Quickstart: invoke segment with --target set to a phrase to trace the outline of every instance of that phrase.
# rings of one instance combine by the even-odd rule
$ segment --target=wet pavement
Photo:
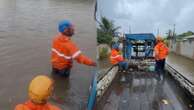
[[[67,19],[71,20],[74,24],[76,29],[75,35],[73,39],[78,45],[84,53],[94,59],[96,54],[96,32],[95,23],[93,20],[93,0],[26,0],[0,0],[0,68],[0,108],[3,108],[5,110],[12,110],[17,103],[23,103],[27,98],[27,87],[30,80],[35,76],[39,74],[43,74],[50,75],[51,71],[50,62],[50,53],[51,41],[53,36],[57,34],[57,25],[58,21],[63,19]],[[55,103],[64,110],[79,110],[80,106],[83,106],[86,102],[88,94],[88,89],[91,81],[92,73],[94,68],[77,64],[78,63],[73,63],[76,65],[73,69],[69,80],[54,77],[56,83],[56,87],[51,102]]]
[[[158,82],[155,78],[155,74],[153,73],[139,72],[133,72],[125,75],[126,81],[122,82],[120,81],[121,77],[122,76],[118,76],[113,82],[112,85],[105,94],[103,98],[97,104],[97,110],[193,110],[193,106],[194,102],[191,101],[189,96],[185,93],[183,89],[179,87],[179,85],[171,76],[167,75],[166,76],[164,81],[162,81]]]
[[[194,60],[188,58],[183,56],[178,55],[174,53],[170,53],[167,58],[167,61],[166,61],[168,65],[169,65],[186,78],[191,82],[194,83]]]

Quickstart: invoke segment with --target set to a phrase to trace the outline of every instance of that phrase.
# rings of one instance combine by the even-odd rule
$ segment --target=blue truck
[[[136,58],[134,59],[141,58],[149,58],[153,57],[153,50],[155,43],[156,40],[154,35],[151,33],[142,33],[140,34],[125,34],[125,38],[123,42],[123,53],[125,54],[123,54],[126,59],[132,59]]]
[[[153,50],[155,42],[155,37],[153,34],[149,33],[147,34],[125,34],[125,37],[122,42],[124,47],[123,48],[123,54],[126,59],[131,59],[148,58],[153,58]],[[111,67],[107,72],[108,75],[105,74],[103,78],[99,78],[97,77],[102,77],[96,74],[94,76],[93,81],[91,84],[90,94],[88,99],[87,110],[92,110],[94,107],[95,103],[99,96],[100,97],[105,92],[107,87],[110,86],[110,85],[112,81],[116,75],[115,70],[114,71],[114,72],[109,71],[109,70],[113,70],[113,68],[117,70],[115,67]],[[137,64],[141,64],[143,63],[139,63],[139,61],[138,60]],[[101,87],[97,88],[97,85]],[[101,79],[101,81],[97,81],[100,79]],[[133,64],[134,66],[134,63]],[[142,68],[142,65],[141,66]]]

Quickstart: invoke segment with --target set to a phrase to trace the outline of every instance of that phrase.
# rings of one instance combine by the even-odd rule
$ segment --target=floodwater
[[[167,76],[164,81],[157,81],[155,78],[155,74],[153,73],[141,72],[132,72],[124,75],[126,79],[126,82],[121,82],[119,77],[117,77],[115,81],[113,81],[112,85],[109,89],[105,94],[104,96],[97,105],[97,110],[193,110],[193,102],[190,100],[191,98],[179,85],[173,78],[168,75],[165,76]]]
[[[96,30],[95,23],[93,20],[93,11],[94,7],[93,0],[0,0],[0,98],[0,108],[5,110],[9,110],[13,109],[16,104],[24,102],[27,98],[27,88],[30,80],[35,76],[39,74],[43,74],[50,75],[51,71],[50,60],[50,53],[51,41],[53,36],[57,34],[57,22],[63,19],[67,19],[71,20],[74,24],[76,29],[75,35],[73,39],[85,54],[89,56],[93,59],[95,59],[96,51],[95,52],[96,44]],[[51,102],[56,104],[64,110],[78,110],[86,103],[88,94],[88,89],[91,81],[92,73],[94,68],[92,67],[85,66],[75,63],[69,80],[55,77],[56,86],[54,91],[54,95],[51,99]]]

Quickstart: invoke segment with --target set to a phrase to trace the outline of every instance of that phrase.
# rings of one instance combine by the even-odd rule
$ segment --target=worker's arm
[[[78,47],[72,42],[71,42],[70,46],[71,44],[71,49],[69,50],[71,55],[73,59],[75,59],[78,63],[83,64],[90,66],[96,66],[96,63],[91,60],[91,59],[86,56],[82,54]]]
[[[156,56],[154,56],[157,61],[159,58],[159,49],[156,45],[154,49],[154,55]]]
[[[168,56],[169,52],[169,49],[166,45],[166,50],[168,52],[166,52]]]
[[[91,60],[91,59],[86,56],[82,54],[78,55],[75,59],[78,63],[83,64],[90,66],[96,66],[96,63]]]
[[[59,107],[49,104],[50,108],[49,110],[61,110]]]
[[[119,54],[117,58],[116,56],[116,60],[119,62],[124,61],[124,58],[120,55]]]

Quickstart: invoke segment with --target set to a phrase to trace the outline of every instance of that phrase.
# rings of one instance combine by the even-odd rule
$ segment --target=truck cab
[[[138,70],[144,71],[146,70],[150,71],[154,71],[155,70],[155,66],[154,51],[153,53],[156,40],[155,36],[151,33],[141,33],[139,34],[125,34],[125,36],[122,43],[123,45],[123,55],[126,60],[128,59],[129,66],[129,70],[135,70],[133,69],[140,71]]]
[[[156,41],[155,36],[151,33],[143,33],[139,34],[125,34],[125,38],[123,42],[123,52],[124,58],[129,59],[134,59],[145,58],[145,59],[149,58],[153,58],[153,49]]]

